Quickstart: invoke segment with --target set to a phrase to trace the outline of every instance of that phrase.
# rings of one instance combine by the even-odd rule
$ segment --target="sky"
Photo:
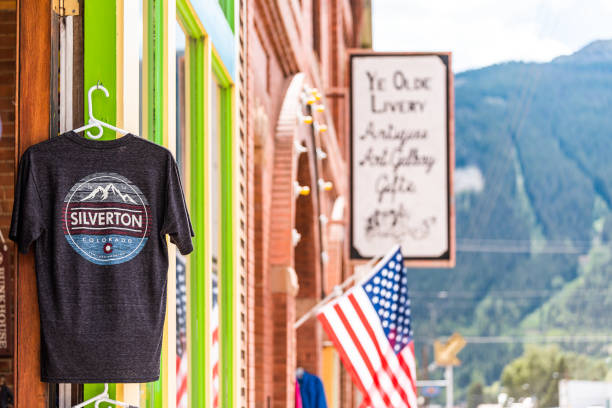
[[[557,56],[570,54],[596,39],[612,39],[612,0],[390,0],[372,0],[373,14],[373,48],[378,51],[453,51],[453,71],[458,72],[511,60],[546,62]]]

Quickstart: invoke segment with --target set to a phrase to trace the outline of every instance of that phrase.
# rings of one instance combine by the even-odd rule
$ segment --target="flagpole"
[[[360,278],[365,275],[363,274],[354,273],[349,277],[342,283],[338,285],[334,286],[333,290],[294,323],[294,329],[297,329],[301,326],[318,312],[318,310],[331,300],[342,295],[344,291],[348,286],[352,285],[357,278]],[[364,268],[371,269],[382,257],[374,257],[364,265]]]

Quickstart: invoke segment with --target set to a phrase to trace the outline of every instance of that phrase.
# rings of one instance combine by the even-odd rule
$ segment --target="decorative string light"
[[[298,181],[294,181],[294,194],[296,198],[301,195],[302,196],[308,196],[310,193],[310,187],[308,186],[304,186],[300,185]]]
[[[314,106],[314,110],[317,112],[324,112],[325,110],[325,105],[321,104],[315,104]]]
[[[316,150],[317,154],[317,157],[322,160],[327,158],[327,153],[325,151],[318,147]]]
[[[313,97],[312,95],[310,96],[306,96],[304,99],[306,104],[311,105],[315,104],[317,100],[314,95]]]
[[[293,228],[292,231],[292,242],[294,247],[297,246],[300,241],[302,236],[297,230],[298,229]]]
[[[328,128],[326,124],[320,124],[317,122],[315,122],[314,125],[315,131],[320,132],[325,132],[329,129]]]
[[[298,155],[304,153],[308,151],[307,147],[303,145],[299,142],[297,141],[298,140],[294,141],[294,147],[298,154]]]
[[[329,257],[326,251],[322,251],[321,254],[321,261],[325,264],[327,264],[329,261]]]
[[[312,88],[311,91],[311,95],[318,101],[322,99],[322,95],[317,88]]]
[[[297,113],[297,117],[299,121],[305,124],[312,124],[313,122],[313,117],[309,115],[305,115],[302,113],[300,108],[298,108]]]
[[[326,215],[322,214],[319,217],[320,222],[324,227],[328,222],[328,217]]]
[[[319,179],[318,181],[318,185],[321,190],[327,191],[331,191],[333,188],[333,183],[330,181],[326,181],[322,179]]]
[[[317,88],[310,87],[307,85],[305,85],[303,89],[306,94],[310,95],[316,99],[317,101],[322,99],[322,95]]]

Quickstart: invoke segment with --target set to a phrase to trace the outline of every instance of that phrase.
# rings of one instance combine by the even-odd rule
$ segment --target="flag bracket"
[[[376,257],[371,259],[368,263],[362,266],[363,270],[359,272],[355,270],[354,273],[339,285],[335,285],[331,292],[310,309],[310,310],[300,317],[294,324],[294,328],[296,330],[311,318],[315,316],[320,309],[333,299],[342,295],[345,289],[351,285],[356,281],[360,280],[382,257]]]

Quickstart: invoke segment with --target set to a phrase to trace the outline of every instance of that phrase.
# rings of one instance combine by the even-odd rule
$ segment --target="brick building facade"
[[[249,295],[251,312],[248,327],[250,343],[248,406],[260,408],[294,406],[295,371],[298,366],[328,381],[336,389],[328,390],[331,406],[352,407],[354,393],[347,374],[339,367],[333,372],[324,366],[323,351],[327,344],[322,328],[313,317],[295,331],[293,322],[309,310],[349,274],[345,237],[348,190],[347,164],[348,134],[347,49],[369,45],[368,25],[361,22],[368,15],[369,2],[358,0],[247,0],[245,17],[247,126],[249,145],[249,238]],[[304,187],[309,187],[309,195],[298,193]]]
[[[0,226],[3,242],[8,241],[8,231],[10,224],[14,190],[15,144],[15,95],[16,39],[17,30],[16,9],[16,0],[0,2]],[[12,389],[14,384],[13,371],[13,360],[10,355],[0,357],[0,376],[5,376],[7,385]],[[8,293],[14,293],[11,289],[14,284],[13,271],[9,270],[2,289],[2,296]],[[13,317],[11,316],[3,327],[9,338],[13,333]],[[13,309],[8,298],[5,304],[9,316]],[[7,339],[12,343],[12,338]]]

